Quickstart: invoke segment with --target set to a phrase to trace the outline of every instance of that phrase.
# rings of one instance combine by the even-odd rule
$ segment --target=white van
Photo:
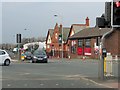
[[[11,59],[8,53],[4,50],[1,50],[0,48],[0,65],[2,65],[9,66],[11,61]]]

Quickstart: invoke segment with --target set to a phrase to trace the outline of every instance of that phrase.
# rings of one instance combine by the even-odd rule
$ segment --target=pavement
[[[83,76],[82,79],[89,81],[98,85],[104,86],[108,88],[120,88],[120,83],[118,83],[118,78],[114,77],[115,76],[111,77],[108,77],[103,80],[100,80],[97,76],[95,77],[88,77],[87,74],[84,78]],[[89,60],[85,60],[82,62],[87,63],[85,62],[90,62],[93,61],[91,62],[98,63],[96,61],[98,60],[94,60],[90,59]],[[28,61],[24,61],[12,60],[12,62],[17,63],[23,62],[28,63],[30,62]],[[49,60],[52,62],[53,62],[57,60],[59,60],[61,63],[63,60],[62,61],[59,59],[53,58]],[[69,61],[67,62],[72,61],[73,61],[73,59],[69,59],[64,59],[64,61]],[[74,59],[75,60],[78,61],[76,60],[80,61],[78,60],[82,61],[83,60],[77,59]],[[94,61],[95,61],[96,62],[94,62]],[[84,75],[85,75],[85,74],[84,73]]]

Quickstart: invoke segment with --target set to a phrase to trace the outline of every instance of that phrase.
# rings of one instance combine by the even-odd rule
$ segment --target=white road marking
[[[7,86],[10,87],[12,85],[8,84]]]
[[[57,87],[59,84],[56,84]]]
[[[89,79],[82,77],[83,80],[86,80],[91,82],[97,85],[103,86],[108,88],[112,88],[114,87],[107,86],[103,84],[98,83],[90,79]]]
[[[20,73],[22,74],[18,74],[21,75],[29,75],[31,73]]]
[[[45,84],[40,84],[42,86]]]

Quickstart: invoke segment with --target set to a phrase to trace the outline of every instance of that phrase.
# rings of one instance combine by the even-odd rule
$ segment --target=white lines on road
[[[9,87],[12,85],[10,84],[6,85]]]
[[[113,88],[112,87],[101,84],[94,81],[93,80],[82,77],[81,79],[92,82],[93,83],[97,85],[102,86],[109,88]]]
[[[56,83],[56,87],[57,86],[60,84]]]
[[[29,75],[31,73],[21,73],[18,75]]]
[[[45,85],[41,83],[40,85],[42,86]]]

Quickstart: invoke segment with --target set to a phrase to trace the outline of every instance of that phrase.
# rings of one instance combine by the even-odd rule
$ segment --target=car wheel
[[[48,63],[48,61],[43,62],[46,63]]]
[[[5,66],[9,66],[10,64],[10,60],[8,59],[6,60],[5,60],[4,64]]]
[[[33,60],[32,63],[35,63]]]

